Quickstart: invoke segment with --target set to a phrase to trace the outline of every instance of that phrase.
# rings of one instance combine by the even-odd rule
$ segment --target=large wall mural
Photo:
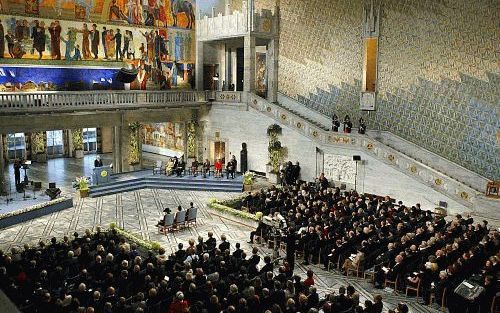
[[[143,125],[143,142],[142,147],[143,151],[169,156],[180,156],[184,154],[184,143],[185,123],[180,123],[167,122],[165,123],[151,123]]]
[[[58,19],[73,20],[101,23],[112,22],[122,25],[136,25],[162,27],[173,26],[171,27],[193,28],[194,24],[195,10],[195,4],[194,0],[2,0],[2,13],[6,13],[14,15],[25,15]]]
[[[109,67],[106,63],[114,62],[113,67],[122,67],[137,68],[139,72],[137,79],[130,85],[130,89],[155,89],[188,88],[194,87],[194,13],[194,1],[180,0],[152,0],[146,1],[132,0],[128,1],[120,0],[83,0],[75,1],[53,0],[2,0],[2,13],[10,13],[0,15],[0,58],[4,59],[2,63],[14,64],[57,65],[80,67]]]

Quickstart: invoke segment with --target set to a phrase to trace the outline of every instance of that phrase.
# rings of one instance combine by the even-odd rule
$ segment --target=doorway
[[[226,148],[226,143],[223,141],[214,141],[212,145],[213,146],[211,158],[212,160],[212,165],[218,159],[220,159],[222,164],[225,164]]]
[[[13,159],[24,159],[26,156],[26,151],[25,134],[23,133],[14,133],[12,134],[7,134],[7,145],[8,149],[7,154],[8,159],[12,160]]]
[[[96,153],[97,151],[97,129],[95,128],[83,128],[83,135],[84,153],[89,154]]]
[[[51,130],[53,131],[48,131],[46,132],[47,138],[47,157],[51,158],[58,157],[62,156],[64,153],[63,134],[63,130]]]
[[[218,90],[218,83],[219,82],[214,79],[218,74],[218,65],[214,64],[204,64],[203,75],[204,75],[203,79],[204,85],[204,90],[209,90],[211,91]]]

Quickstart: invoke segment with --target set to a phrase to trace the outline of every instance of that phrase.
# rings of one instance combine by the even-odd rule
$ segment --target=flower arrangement
[[[135,243],[139,246],[145,249],[150,250],[158,251],[161,247],[160,243],[154,241],[144,240],[136,236],[136,235],[122,229],[117,226],[116,223],[111,223],[109,227],[109,228],[114,230],[120,235],[124,237],[128,240]]]
[[[268,137],[277,137],[282,134],[282,128],[280,125],[276,124],[273,124],[268,127],[267,132]]]
[[[25,208],[21,210],[12,211],[7,213],[1,214],[0,215],[0,219],[1,219],[18,215],[26,213],[32,211],[41,209],[46,207],[52,205],[63,202],[69,199],[68,197],[61,197],[45,202],[36,204]]]
[[[259,218],[254,214],[238,210],[222,204],[217,201],[216,199],[212,198],[210,199],[209,200],[208,207],[219,211],[224,213],[228,213],[238,217],[254,221],[259,221]]]
[[[243,184],[246,185],[253,185],[254,181],[254,176],[255,176],[253,172],[247,171],[243,176]]]
[[[139,122],[133,122],[128,125],[130,132],[131,132],[130,137],[129,163],[131,165],[136,165],[140,163],[140,157],[141,153],[140,148],[140,132],[139,132],[141,125]]]
[[[89,181],[88,177],[83,176],[81,177],[77,177],[76,179],[76,183],[75,185],[76,189],[81,190],[88,190],[89,188]]]
[[[188,157],[191,158],[195,158],[196,156],[196,150],[197,146],[196,137],[197,126],[195,121],[190,121],[192,122],[187,123],[187,137],[188,135],[187,142],[187,147]]]
[[[281,143],[278,138],[282,133],[282,127],[277,124],[272,124],[267,128],[267,133],[269,140],[268,148],[269,158],[269,163],[272,167],[272,172],[277,173],[279,172],[279,168],[280,164],[283,160],[284,156],[284,149]]]
[[[83,145],[83,130],[81,129],[73,129],[72,132],[72,141],[74,150],[83,150],[84,146]]]

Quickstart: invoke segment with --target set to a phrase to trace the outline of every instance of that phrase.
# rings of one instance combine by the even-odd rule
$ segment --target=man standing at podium
[[[94,166],[95,168],[102,167],[103,165],[103,163],[99,155],[98,155],[95,160],[94,162]]]
[[[22,166],[20,161],[17,158],[14,162],[13,166],[14,168],[15,183],[16,189],[20,182],[20,177],[21,175],[20,170]]]

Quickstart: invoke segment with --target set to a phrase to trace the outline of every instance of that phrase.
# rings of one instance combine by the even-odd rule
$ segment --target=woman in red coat
[[[175,300],[170,304],[169,308],[168,313],[183,313],[188,312],[189,306],[188,302],[184,299],[184,294],[180,291],[179,290],[176,294]]]
[[[222,169],[222,163],[220,159],[217,159],[214,165],[215,173],[215,177],[221,177]]]

